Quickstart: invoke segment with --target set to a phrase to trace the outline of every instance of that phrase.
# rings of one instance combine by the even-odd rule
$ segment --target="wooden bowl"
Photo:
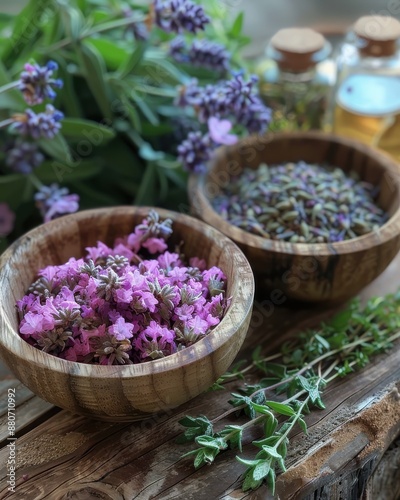
[[[381,274],[400,249],[400,170],[398,164],[388,156],[370,147],[349,139],[317,132],[274,133],[261,137],[251,137],[218,151],[206,175],[192,175],[189,182],[191,206],[193,213],[228,236],[240,246],[249,260],[255,274],[257,286],[272,293],[264,298],[278,305],[288,298],[310,302],[342,302],[357,294],[360,290]],[[380,186],[379,203],[390,215],[389,221],[377,231],[346,241],[328,244],[298,244],[269,240],[245,231],[224,220],[213,208],[209,200],[246,167],[257,168],[263,161],[269,165],[286,162],[295,162],[302,160],[313,163],[334,165],[346,171],[355,170],[363,180]]]
[[[218,265],[227,276],[227,296],[232,298],[231,304],[222,320],[211,333],[192,346],[165,358],[139,364],[123,366],[102,366],[66,361],[46,353],[31,346],[19,336],[15,302],[22,298],[40,268],[64,263],[71,257],[83,257],[86,246],[93,246],[99,240],[111,245],[115,238],[129,234],[148,214],[150,208],[118,207],[78,212],[37,227],[16,241],[0,258],[0,354],[7,365],[26,386],[42,398],[60,407],[89,417],[111,421],[132,421],[147,417],[150,413],[166,411],[178,406],[205,391],[226,371],[237,354],[246,335],[251,315],[254,293],[254,280],[250,265],[241,251],[234,243],[213,228],[191,217],[160,209],[156,209],[162,218],[170,217],[173,221],[174,233],[170,240],[172,245],[185,241],[182,250],[187,256],[196,256],[206,259],[208,266]]]

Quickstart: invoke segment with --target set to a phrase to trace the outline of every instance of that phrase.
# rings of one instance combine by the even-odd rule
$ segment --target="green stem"
[[[66,38],[60,41],[45,49],[46,53],[56,51],[65,47],[77,41],[81,41],[94,35],[114,29],[130,25],[130,24],[143,21],[146,18],[143,16],[135,18],[126,18],[108,22],[95,27],[88,31],[84,32],[79,36],[77,40],[70,38]]]
[[[304,401],[303,401],[296,414],[290,422],[290,424],[285,432],[279,439],[275,445],[275,449],[277,449],[282,442],[286,439],[296,423],[302,416],[302,411],[307,404],[308,404],[310,397],[311,396],[307,396]]]
[[[39,190],[43,185],[41,181],[32,173],[28,175],[29,179],[34,187]]]
[[[5,120],[1,122],[0,123],[0,128],[5,128],[14,123],[15,121],[15,120],[11,118],[6,120]]]
[[[1,93],[14,89],[18,87],[20,83],[20,81],[18,80],[4,85],[0,87],[0,93]]]

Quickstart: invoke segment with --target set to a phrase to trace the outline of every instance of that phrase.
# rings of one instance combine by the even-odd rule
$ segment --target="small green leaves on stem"
[[[244,491],[257,489],[264,481],[274,494],[277,472],[286,470],[285,462],[290,434],[296,425],[307,434],[307,426],[304,415],[310,412],[310,408],[324,409],[323,394],[325,387],[337,378],[345,376],[366,365],[373,355],[388,350],[394,341],[400,338],[400,292],[395,294],[371,299],[362,311],[358,300],[352,301],[347,308],[330,321],[296,335],[295,339],[283,345],[280,354],[264,358],[259,347],[255,350],[250,363],[240,362],[218,380],[213,389],[224,389],[226,384],[245,380],[248,374],[260,374],[261,378],[254,384],[254,376],[251,384],[245,383],[237,388],[229,401],[232,408],[210,421],[204,416],[196,418],[187,417],[180,422],[187,428],[180,441],[195,441],[197,448],[184,456],[195,454],[195,467],[212,462],[217,455],[229,447],[236,448],[241,452],[246,439],[246,429],[259,427],[263,437],[251,443],[260,450],[251,458],[238,456],[237,460],[246,467],[243,477],[242,487]],[[241,425],[234,425],[230,422],[218,432],[214,431],[216,423],[243,412],[249,420]],[[281,358],[282,363],[270,362]]]

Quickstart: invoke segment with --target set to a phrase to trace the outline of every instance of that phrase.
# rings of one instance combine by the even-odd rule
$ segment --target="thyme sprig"
[[[246,468],[243,475],[242,491],[257,489],[264,481],[274,494],[277,473],[286,471],[285,463],[290,433],[297,426],[307,434],[307,424],[303,417],[313,409],[325,409],[322,397],[325,387],[339,377],[343,377],[369,363],[372,356],[390,349],[394,341],[400,338],[400,291],[395,294],[373,298],[362,308],[358,299],[353,300],[348,307],[328,322],[324,322],[314,329],[308,329],[282,345],[280,353],[265,357],[259,346],[253,353],[251,362],[241,361],[235,365],[214,384],[212,390],[224,389],[224,385],[236,381],[243,382],[232,395],[230,402],[232,408],[211,420],[203,415],[196,417],[187,416],[179,422],[186,428],[177,441],[183,443],[194,442],[197,447],[182,456],[193,455],[195,468],[212,463],[221,452],[229,448],[242,452],[244,434],[249,428],[258,427],[262,429],[263,437],[251,443],[259,450],[252,458],[236,457]],[[249,419],[242,425],[227,424],[221,428],[219,422],[240,412]],[[245,383],[248,375],[259,375],[256,383]]]

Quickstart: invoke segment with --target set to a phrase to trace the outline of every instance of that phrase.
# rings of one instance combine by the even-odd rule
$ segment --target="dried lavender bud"
[[[44,352],[48,352],[57,351],[58,353],[64,350],[66,346],[67,341],[72,338],[72,332],[68,330],[64,330],[63,328],[58,328],[50,331],[44,332],[40,335],[37,341],[38,344]]]
[[[377,187],[359,179],[354,172],[347,174],[339,168],[329,167],[299,162],[271,166],[261,165],[255,170],[247,168],[237,177],[233,178],[227,187],[216,197],[212,201],[214,208],[227,221],[245,230],[267,238],[295,243],[311,243],[336,242],[357,237],[370,232],[384,224],[389,216],[375,202],[379,191]]]

